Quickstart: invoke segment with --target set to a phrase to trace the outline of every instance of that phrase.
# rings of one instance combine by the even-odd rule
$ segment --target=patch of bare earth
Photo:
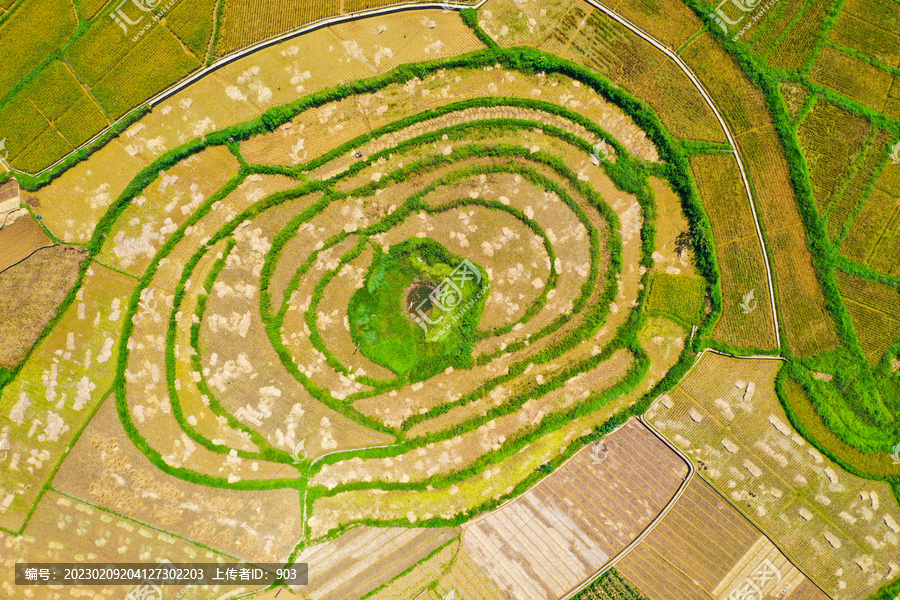
[[[79,269],[87,254],[85,250],[63,246],[54,246],[36,251],[30,258],[0,273],[0,297],[3,306],[0,321],[0,366],[14,367],[19,362],[57,311],[58,307],[76,280]]]

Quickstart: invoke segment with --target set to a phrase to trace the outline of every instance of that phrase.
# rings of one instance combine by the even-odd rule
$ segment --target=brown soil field
[[[735,600],[756,589],[758,595],[750,597],[773,600],[777,598],[828,600],[828,596],[816,588],[774,545],[728,504],[723,501],[710,486],[698,478],[694,478],[674,508],[644,540],[617,565],[618,571],[652,600],[667,600],[671,598],[716,598]]]
[[[18,364],[56,313],[62,301],[76,281],[79,269],[86,255],[84,250],[63,246],[54,246],[36,251],[30,258],[0,273],[0,297],[3,303],[3,318],[0,322],[0,366],[13,367]]]
[[[4,387],[0,396],[0,405],[12,408],[0,415],[0,437],[10,445],[5,459],[0,466],[0,527],[14,531],[20,528],[48,478],[100,401],[107,396],[115,374],[118,338],[124,307],[135,285],[133,280],[96,264],[87,269],[82,288],[76,294],[75,299],[52,330],[37,346],[18,372],[16,378]]]
[[[781,366],[781,360],[742,360],[706,353],[685,379],[647,412],[648,419],[692,458],[703,478],[758,527],[802,570],[830,595],[839,600],[867,597],[896,576],[895,560],[900,539],[897,534],[900,510],[887,483],[862,479],[847,472],[809,445],[792,427],[774,391],[774,378]]]
[[[463,526],[462,546],[507,599],[558,598],[587,579],[620,551],[650,523],[672,498],[687,474],[687,467],[683,460],[638,422],[633,421],[604,440],[605,449],[595,454],[593,446],[586,447],[552,475],[524,494],[492,513]]]
[[[419,563],[407,573],[395,578],[380,590],[370,596],[366,597],[366,600],[403,600],[415,598],[425,590],[427,586],[431,585],[456,565],[459,560],[460,544],[459,540],[455,540],[442,549],[436,552],[429,558]]]
[[[232,556],[253,562],[283,562],[303,535],[301,521],[302,508],[297,490],[240,491],[214,488],[187,482],[165,474],[147,460],[128,438],[117,416],[114,397],[105,402],[79,439],[53,480],[53,488],[92,504],[104,506],[121,515],[140,520],[151,526],[200,543]]]
[[[24,260],[41,248],[47,247],[53,243],[35,220],[24,209],[5,216],[6,224],[0,231],[0,275],[9,268]]]
[[[309,584],[293,586],[295,590],[311,600],[357,600],[400,575],[458,536],[458,531],[453,528],[398,528],[357,527],[343,534],[334,541],[313,545],[300,552],[295,562],[309,564]],[[390,597],[379,594],[375,597]]]
[[[52,489],[43,496],[30,520],[25,534],[16,537],[0,531],[0,548],[4,548],[0,560],[0,597],[16,599],[34,597],[43,600],[58,600],[81,597],[100,598],[106,597],[125,598],[137,585],[78,586],[49,586],[26,590],[14,584],[13,569],[16,562],[47,563],[93,562],[130,563],[154,563],[167,560],[173,563],[211,562],[228,561],[229,557],[141,522],[111,512],[102,508],[70,497]],[[203,600],[224,593],[224,587],[198,586],[166,586],[166,592],[188,600]],[[228,588],[236,593],[240,588]]]

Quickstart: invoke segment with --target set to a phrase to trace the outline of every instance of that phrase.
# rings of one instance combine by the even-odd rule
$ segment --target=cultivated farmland
[[[155,106],[129,113],[149,96],[225,54],[320,18],[389,6],[380,0],[301,3],[185,0],[161,8],[135,2],[108,6],[84,0],[59,13],[45,40],[30,40],[0,103],[1,213],[0,295],[9,314],[0,324],[0,543],[23,560],[231,560],[312,566],[309,584],[181,590],[179,596],[202,598],[299,596],[315,599],[498,600],[581,599],[858,600],[900,581],[896,454],[900,211],[896,68],[889,48],[854,34],[852,19],[875,25],[858,3],[772,2],[748,14],[739,34],[722,21],[722,12],[688,0],[618,2],[606,12],[580,0],[487,0],[479,10],[406,9],[319,27],[222,65]],[[52,10],[27,1],[0,2],[0,41],[21,16]],[[113,128],[45,173],[34,173],[120,118]],[[16,595],[10,570],[0,577],[0,594]],[[875,76],[871,90],[850,76]]]
[[[792,600],[824,600],[829,598],[801,573],[768,538],[762,535],[733,508],[724,502],[708,484],[696,477],[674,508],[641,544],[620,562],[617,569],[652,600],[708,597],[738,600],[754,593],[761,598],[788,598]],[[679,552],[672,552],[673,547],[679,548]]]
[[[782,362],[774,360],[745,361],[707,353],[684,381],[658,402],[648,414],[649,419],[700,465],[700,475],[769,536],[794,563],[835,598],[864,598],[897,576],[898,566],[896,562],[900,512],[890,487],[884,483],[863,480],[846,472],[806,442],[792,427],[776,397],[773,382]]]

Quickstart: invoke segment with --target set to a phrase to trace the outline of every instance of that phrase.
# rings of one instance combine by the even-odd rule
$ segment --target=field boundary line
[[[88,146],[106,134],[122,121],[126,119],[136,111],[145,107],[151,108],[219,69],[258,51],[288,40],[323,28],[367,18],[408,11],[441,9],[449,11],[457,11],[465,9],[478,9],[489,0],[480,0],[476,4],[470,5],[451,2],[429,2],[425,3],[407,2],[383,8],[370,9],[324,18],[302,26],[275,37],[260,41],[219,59],[210,65],[190,74],[180,81],[173,84],[168,88],[131,108],[121,117],[52,164],[35,173],[30,173],[13,168],[5,159],[0,158],[0,162],[8,171],[34,177],[39,177],[62,163],[82,149]]]
[[[802,569],[795,562],[777,543],[750,518],[742,511],[738,508],[711,483],[699,476],[699,478],[708,488],[714,492],[716,496],[734,510],[761,535],[767,539],[784,557],[788,562],[829,599],[833,600],[833,596],[829,594],[811,577]]]
[[[749,203],[761,249],[763,254],[771,303],[777,348],[781,349],[781,338],[779,326],[779,321],[770,262],[751,189],[742,158],[734,136],[706,89],[687,64],[674,52],[669,48],[616,12],[595,0],[583,0],[596,8],[646,41],[656,48],[676,64],[686,75],[701,95],[714,114],[733,149],[733,155],[737,162]]]
[[[749,516],[726,497],[710,482],[704,479],[702,475],[698,475],[699,479],[706,485],[724,502],[729,506],[758,532],[768,540],[788,561],[794,567],[829,599],[833,598],[789,556],[775,540],[753,521]],[[747,360],[771,360],[785,362],[789,362],[784,356],[761,355],[745,356],[736,355],[714,349],[709,348],[703,350],[698,356],[694,363],[679,382],[684,380],[688,375],[699,363],[706,353],[710,353],[731,358]],[[659,431],[645,420],[644,414],[637,418],[670,447],[675,449],[681,456],[693,465],[689,458]],[[663,396],[659,396],[650,406],[654,404]],[[791,423],[790,428],[797,430]]]
[[[401,445],[400,443],[373,446],[369,446],[357,448],[336,450],[323,454],[310,461],[305,477],[308,478],[303,489],[303,495],[301,501],[303,509],[301,520],[302,531],[300,541],[306,540],[306,531],[308,507],[308,500],[309,485],[312,480],[310,476],[312,468],[316,463],[328,456],[345,452],[354,453],[365,450],[381,448],[389,448]]]
[[[107,513],[145,528],[153,530],[159,533],[173,537],[228,558],[241,561],[241,557],[236,556],[180,534],[169,531],[137,519],[108,507],[89,501],[54,487],[52,484],[47,486],[47,490],[62,496],[91,507],[97,510]]]
[[[41,246],[35,249],[30,253],[26,256],[18,261],[0,270],[0,274],[4,273],[5,271],[14,267],[26,261],[39,251],[44,249],[56,247],[62,245],[57,243]]]
[[[562,596],[558,600],[569,600],[593,583],[599,577],[613,568],[646,538],[659,524],[677,504],[687,489],[696,472],[696,468],[691,460],[676,446],[666,438],[644,419],[643,414],[635,418],[655,436],[678,455],[688,466],[688,472],[679,488],[667,504],[649,524],[645,527],[643,531],[615,556],[581,584]]]

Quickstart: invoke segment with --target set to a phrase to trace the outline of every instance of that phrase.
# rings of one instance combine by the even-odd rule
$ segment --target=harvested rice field
[[[6,52],[0,107],[0,465],[0,598],[412,600],[888,600],[900,593],[900,482],[893,467],[900,449],[900,333],[896,204],[900,159],[896,52],[869,33],[900,18],[886,0],[855,0],[839,5],[727,2],[703,8],[682,0],[521,0],[395,5],[386,0],[324,0],[298,5],[240,0],[119,3],[82,0],[64,10],[27,0],[0,0],[0,40]],[[275,575],[231,581],[45,582],[39,563],[249,563]],[[871,90],[848,74],[875,74]],[[285,576],[280,567],[300,568],[306,579]]]

